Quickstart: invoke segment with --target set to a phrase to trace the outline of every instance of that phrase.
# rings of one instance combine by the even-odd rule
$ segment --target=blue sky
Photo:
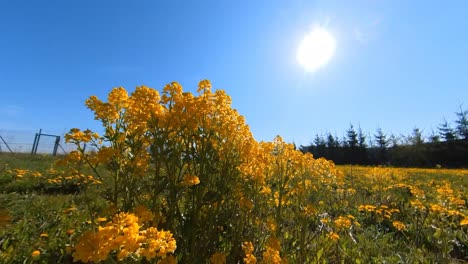
[[[288,141],[305,145],[311,142],[315,134],[330,132],[341,137],[351,123],[372,134],[380,126],[386,133],[407,134],[416,126],[428,134],[445,118],[452,123],[460,104],[468,107],[468,1],[398,1],[394,0],[340,1],[142,1],[46,1],[0,0],[0,130],[39,130],[63,132],[73,127],[100,129],[92,114],[83,103],[92,94],[104,99],[113,87],[122,86],[131,91],[142,84],[158,89],[172,81],[180,81],[185,90],[195,92],[198,81],[209,78],[215,88],[226,90],[233,100],[233,107],[245,116],[257,140],[272,140],[278,133]],[[296,50],[301,40],[315,25],[324,26],[336,39],[336,52],[328,64],[314,73],[307,72],[296,62]]]

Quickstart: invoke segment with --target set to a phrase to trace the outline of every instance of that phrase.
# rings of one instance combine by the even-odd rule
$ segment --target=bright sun
[[[336,44],[333,36],[327,31],[321,27],[315,27],[310,33],[306,35],[300,44],[297,53],[297,60],[306,70],[310,72],[314,72],[326,64],[334,54]]]

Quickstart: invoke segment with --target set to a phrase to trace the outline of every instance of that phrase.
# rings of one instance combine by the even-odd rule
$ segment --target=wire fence
[[[26,130],[4,130],[0,129],[0,153],[8,152],[13,153],[49,154],[54,155],[66,154],[71,151],[76,150],[76,146],[73,144],[66,143],[64,139],[65,132],[62,132],[46,130],[41,129],[36,131]]]

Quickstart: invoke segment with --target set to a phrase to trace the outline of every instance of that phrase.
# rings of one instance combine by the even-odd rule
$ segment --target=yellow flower
[[[308,205],[302,208],[302,212],[304,216],[312,216],[316,213],[316,209],[310,204],[308,204]]]
[[[374,212],[376,209],[376,207],[372,205],[360,205],[358,209],[360,211]]]
[[[183,185],[188,186],[192,186],[196,185],[200,183],[200,181],[198,177],[194,175],[185,175],[183,179]]]
[[[246,254],[249,253],[253,253],[254,249],[254,247],[252,243],[253,242],[245,242],[242,244],[242,248]]]
[[[245,242],[242,244],[242,248],[245,254],[245,256],[243,259],[245,264],[256,264],[257,262],[256,258],[253,254],[254,248],[252,242]]]
[[[337,233],[333,232],[330,232],[328,235],[329,238],[334,241],[337,241],[340,237]]]
[[[77,208],[75,207],[71,207],[67,209],[65,209],[61,212],[65,213],[69,213],[77,210]]]
[[[134,210],[137,217],[138,217],[140,225],[141,224],[145,223],[143,222],[151,221],[154,219],[154,215],[153,214],[149,209],[142,205],[138,205]]]
[[[468,217],[466,217],[460,222],[460,226],[463,226],[468,225]]]
[[[251,211],[253,209],[254,205],[250,199],[243,197],[240,200],[240,205],[241,209],[243,209],[247,211]]]
[[[130,252],[124,249],[123,249],[118,253],[117,257],[119,261],[121,261],[128,257],[130,254]]]
[[[103,217],[100,217],[95,220],[95,221],[99,223],[99,222],[103,222],[107,221],[107,218]]]
[[[271,194],[271,189],[267,186],[262,186],[261,190],[260,191],[261,194]]]
[[[252,254],[246,254],[246,255],[243,259],[245,264],[256,264],[257,262],[257,261],[256,257]]]
[[[223,253],[217,252],[218,253],[214,253],[210,258],[210,263],[213,264],[226,264],[226,257]]]
[[[97,232],[89,231],[85,233],[79,238],[75,248],[75,252],[72,254],[75,261],[90,262],[88,261],[98,262],[107,259],[110,254],[117,254],[117,259],[122,260],[130,256],[142,256],[149,260],[158,257],[163,258],[170,253],[174,253],[176,246],[176,242],[171,233],[163,230],[160,231],[153,227],[141,231],[141,227],[138,223],[138,217],[132,214],[123,212],[115,215],[110,222],[106,223],[105,226],[99,226]]]
[[[403,223],[399,221],[393,221],[393,223],[392,223],[395,228],[399,231],[403,231],[406,230],[406,225]]]
[[[430,211],[436,213],[444,213],[445,211],[445,209],[441,206],[437,204],[430,204]]]
[[[415,209],[420,210],[426,210],[426,208],[422,203],[420,200],[417,199],[415,200],[410,201],[411,207],[412,205]]]
[[[344,216],[339,216],[334,222],[337,228],[340,229],[347,229],[351,227],[351,221],[348,217]]]
[[[264,257],[260,263],[263,264],[280,264],[282,259],[281,259],[280,255],[279,250],[276,249],[269,246],[267,246],[265,251],[262,256]]]
[[[48,234],[47,233],[43,233],[39,235],[41,236],[39,237],[48,238]]]
[[[211,84],[209,80],[203,80],[199,82],[198,89],[197,91],[200,92],[206,89],[210,90],[209,89],[211,88]]]
[[[40,177],[43,175],[39,172],[33,172],[30,174],[34,177]]]
[[[115,88],[109,93],[108,97],[108,101],[109,103],[118,107],[126,107],[128,103],[127,104],[128,98],[128,94],[126,90],[122,87],[118,87],[120,88]]]
[[[267,246],[272,248],[278,251],[280,251],[280,242],[277,238],[273,237],[269,237],[268,241],[267,242]]]
[[[276,221],[272,218],[268,218],[266,222],[266,225],[268,230],[273,233],[274,232],[277,230],[277,226]]]
[[[34,250],[31,254],[32,257],[35,258],[39,257],[41,255],[41,251],[37,250]]]

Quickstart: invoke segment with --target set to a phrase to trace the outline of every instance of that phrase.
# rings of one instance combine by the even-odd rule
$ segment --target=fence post
[[[60,136],[56,136],[56,138],[53,151],[53,156],[56,156],[59,144],[60,138]]]
[[[38,133],[36,133],[35,136],[31,152],[31,155],[34,155],[34,152],[36,144],[38,137]]]
[[[42,129],[40,129],[39,132],[35,147],[34,152],[34,154],[37,154],[37,151],[41,135],[42,135]]]

